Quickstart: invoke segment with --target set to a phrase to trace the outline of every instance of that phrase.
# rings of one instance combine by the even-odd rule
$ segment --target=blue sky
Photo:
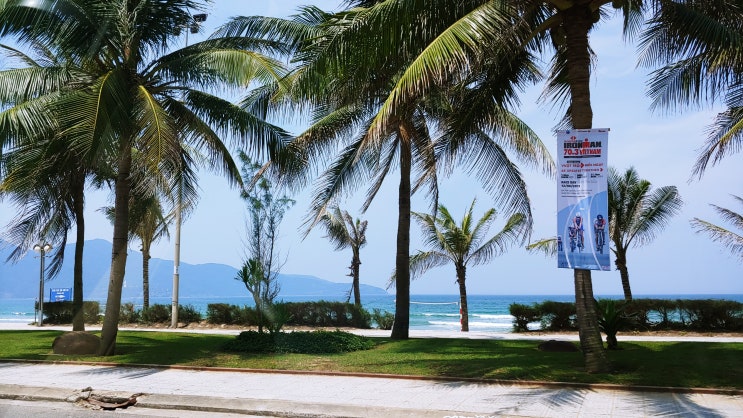
[[[706,128],[713,119],[714,109],[687,110],[680,114],[651,113],[644,86],[648,70],[636,67],[636,46],[622,41],[620,17],[603,24],[591,37],[591,44],[599,58],[591,80],[594,128],[610,128],[608,164],[621,170],[634,166],[641,177],[650,180],[655,186],[676,185],[685,203],[683,210],[653,242],[628,252],[628,265],[633,294],[743,293],[743,266],[719,245],[692,231],[688,221],[694,217],[719,222],[709,204],[713,203],[739,211],[729,194],[741,195],[740,174],[741,154],[734,155],[708,170],[701,180],[690,181],[690,173],[698,150],[704,142]],[[236,190],[230,189],[225,180],[201,172],[201,200],[195,213],[184,223],[181,244],[181,261],[189,264],[222,263],[237,267],[243,262],[245,206]],[[573,294],[572,270],[556,268],[554,259],[528,253],[522,248],[515,248],[487,265],[468,269],[467,286],[469,294]],[[313,231],[302,241],[302,225],[311,195],[307,190],[294,197],[298,202],[285,218],[279,244],[284,264],[281,272],[312,275],[332,281],[345,282],[351,257],[350,250],[335,252],[320,230]],[[365,215],[358,213],[366,188],[362,187],[341,206],[353,215],[368,220],[367,246],[362,249],[361,282],[384,287],[394,266],[397,210],[397,176],[395,172]],[[327,10],[337,10],[339,1],[285,1],[243,2],[215,0],[204,28],[205,35],[232,16],[241,15],[289,16],[301,5],[311,3]],[[534,239],[555,234],[556,189],[553,181],[524,168],[535,215]],[[461,216],[474,197],[479,199],[474,213],[478,216],[493,204],[475,179],[457,174],[440,182],[440,201],[457,217]],[[522,94],[522,105],[516,113],[532,127],[554,153],[556,145],[552,129],[564,110],[537,101],[542,85],[537,85]],[[411,294],[457,294],[453,266],[443,266],[412,282]],[[107,203],[107,193],[99,193],[89,197],[86,239],[101,238],[111,241],[112,227],[95,209]],[[618,295],[622,293],[618,271],[593,273],[594,293],[601,295]],[[153,257],[173,259],[173,244],[165,239],[154,248]],[[0,225],[6,225],[12,216],[12,207],[5,201],[1,206]],[[424,212],[430,208],[428,202],[421,196],[413,199],[413,211]],[[421,247],[418,225],[412,225],[411,252]],[[493,233],[505,222],[502,215],[493,226]],[[130,243],[133,252],[139,248],[138,243]],[[190,43],[204,36],[191,35]],[[298,126],[289,126],[294,133],[302,129]]]

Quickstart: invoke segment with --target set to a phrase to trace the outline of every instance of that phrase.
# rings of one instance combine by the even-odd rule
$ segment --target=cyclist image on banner
[[[598,214],[594,222],[594,233],[596,248],[599,254],[603,254],[603,248],[605,244],[605,230],[606,222],[602,214]]]
[[[572,235],[575,241],[576,241],[574,246],[571,242],[571,253],[574,247],[577,247],[579,251],[582,251],[584,247],[584,228],[583,219],[579,211],[572,220],[571,228],[574,230]]]

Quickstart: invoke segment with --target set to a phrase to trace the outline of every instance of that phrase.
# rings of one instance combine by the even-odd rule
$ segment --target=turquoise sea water
[[[547,300],[566,302],[574,301],[574,295],[468,295],[470,331],[501,332],[510,332],[512,328],[512,318],[507,309],[512,302],[529,305]],[[410,330],[458,330],[460,325],[458,295],[411,295]],[[34,299],[0,299],[0,322],[9,322],[30,323],[34,322]],[[204,298],[181,297],[179,301],[181,305],[191,305],[205,315],[209,303],[226,303],[236,305],[253,305],[251,299],[245,296],[240,297]],[[634,298],[687,299],[723,299],[743,302],[743,295],[739,294],[707,295],[698,293],[697,295],[639,295]],[[362,294],[362,305],[371,313],[375,308],[394,313],[395,295],[376,296],[365,298]],[[151,298],[150,304],[171,304],[170,298]],[[306,297],[297,296],[280,298],[287,302],[313,300]],[[602,298],[622,299],[621,295],[596,295]],[[126,300],[122,302],[130,302],[141,305],[141,300]],[[100,301],[102,310],[104,301]]]

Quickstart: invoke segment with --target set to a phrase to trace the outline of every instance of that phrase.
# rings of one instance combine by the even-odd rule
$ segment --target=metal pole
[[[44,266],[45,252],[43,246],[40,246],[39,250],[40,254],[40,272],[39,277],[40,275],[39,288],[39,319],[37,323],[38,326],[42,326],[43,322],[43,307],[44,285]]]
[[[182,218],[183,192],[183,179],[181,178],[178,185],[178,200],[176,208],[176,230],[174,240],[174,263],[173,284],[171,314],[171,328],[177,328],[178,320],[178,313],[179,277],[180,251],[180,242]],[[188,33],[195,28],[197,34],[198,27],[206,20],[207,14],[201,14],[192,16],[192,20],[186,29],[185,38],[185,46],[188,47]]]
[[[35,245],[33,249],[40,253],[40,262],[39,285],[39,295],[38,304],[39,318],[36,326],[43,326],[43,310],[44,288],[44,275],[45,253],[53,247],[51,245],[41,242],[43,243]]]
[[[178,320],[178,304],[179,282],[180,245],[181,226],[182,220],[181,221],[182,201],[182,184],[179,182],[178,193],[178,202],[176,208],[176,217],[175,221],[176,225],[175,238],[173,285],[172,299],[171,322],[171,328],[177,328]]]

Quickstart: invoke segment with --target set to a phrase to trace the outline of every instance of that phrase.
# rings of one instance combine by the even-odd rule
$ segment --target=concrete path
[[[502,384],[455,380],[440,380],[328,374],[240,371],[228,370],[210,371],[182,368],[136,367],[15,362],[0,362],[0,398],[45,401],[70,401],[79,396],[84,388],[92,388],[94,393],[116,393],[124,397],[137,394],[137,404],[127,410],[135,414],[137,410],[200,411],[206,414],[230,413],[272,416],[335,417],[644,417],[667,416],[692,417],[743,417],[743,396],[739,394],[722,394],[712,390],[688,391],[631,391],[606,385],[577,387],[533,384]],[[488,338],[511,338],[509,334],[490,334]],[[0,403],[0,417],[5,417]],[[473,338],[487,338],[471,334]],[[551,339],[541,335],[538,339]]]

